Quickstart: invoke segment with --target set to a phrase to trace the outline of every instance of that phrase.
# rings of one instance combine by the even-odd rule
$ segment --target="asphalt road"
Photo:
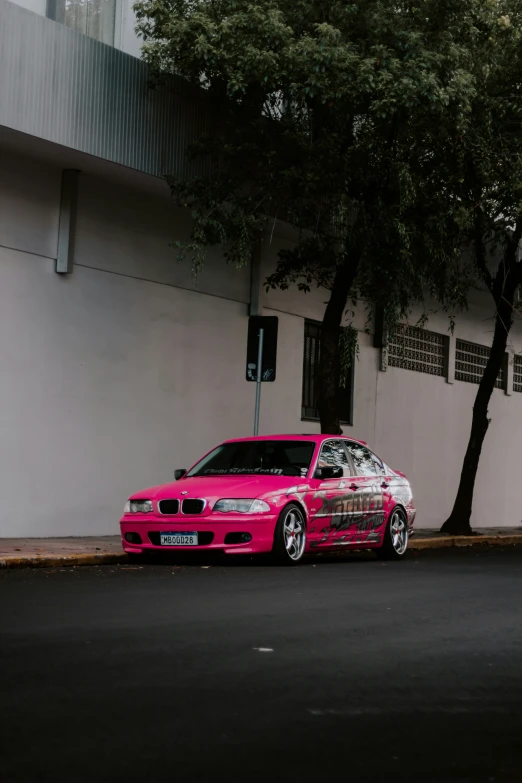
[[[521,781],[522,777],[522,551],[513,550],[419,555],[401,563],[383,564],[363,555],[335,561],[315,560],[293,569],[229,562],[202,569],[201,564],[7,571],[0,573],[0,773],[3,782],[18,781],[162,781],[380,781],[449,782]]]

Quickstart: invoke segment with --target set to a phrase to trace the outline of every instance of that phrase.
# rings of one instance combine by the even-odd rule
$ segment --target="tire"
[[[407,550],[409,534],[408,531],[408,524],[405,512],[401,508],[395,507],[389,516],[384,535],[382,546],[376,550],[379,558],[386,560],[398,560],[403,558]]]
[[[145,562],[145,558],[143,554],[131,553],[127,553],[127,557],[129,562],[133,564],[142,564]]]
[[[271,555],[273,564],[289,566],[297,565],[302,558],[306,544],[306,519],[302,508],[293,502],[284,508],[280,514],[276,526],[274,536],[274,542]]]

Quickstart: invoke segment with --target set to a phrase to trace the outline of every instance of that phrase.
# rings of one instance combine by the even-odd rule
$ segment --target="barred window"
[[[302,400],[302,419],[315,421],[319,420],[318,397],[318,385],[321,338],[321,323],[305,321],[303,365]],[[353,398],[353,363],[352,370],[349,376],[345,387],[338,387],[338,410],[339,420],[344,424],[352,424]]]
[[[522,393],[522,355],[515,355],[514,358],[513,381],[513,391],[516,392]]]
[[[456,380],[479,384],[488,360],[491,348],[459,339],[456,339],[456,353],[455,376]],[[495,384],[495,388],[504,388],[504,370],[502,367]]]
[[[447,338],[441,334],[418,327],[398,324],[390,332],[388,338],[388,366],[396,367],[438,376],[445,376]]]

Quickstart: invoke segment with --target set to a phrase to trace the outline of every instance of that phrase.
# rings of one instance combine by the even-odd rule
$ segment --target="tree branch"
[[[486,255],[486,249],[483,240],[483,223],[479,214],[477,212],[475,219],[475,254],[477,266],[484,282],[491,294],[494,295],[494,290],[495,282],[487,266]]]

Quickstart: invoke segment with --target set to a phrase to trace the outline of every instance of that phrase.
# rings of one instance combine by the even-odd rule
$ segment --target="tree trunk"
[[[338,400],[338,394],[340,375],[339,331],[347,300],[357,274],[360,256],[348,254],[342,265],[337,269],[330,298],[326,307],[322,323],[318,386],[318,403],[321,428],[321,432],[325,434],[341,434],[341,430],[339,421]]]
[[[517,265],[513,259],[510,264],[500,263],[495,282],[498,292],[494,296],[497,307],[492,348],[477,393],[473,409],[471,432],[463,463],[460,481],[453,509],[450,515],[441,527],[441,532],[462,535],[472,535],[470,523],[475,483],[483,443],[489,426],[488,407],[495,384],[503,362],[509,333],[513,320],[513,307],[518,275]]]

